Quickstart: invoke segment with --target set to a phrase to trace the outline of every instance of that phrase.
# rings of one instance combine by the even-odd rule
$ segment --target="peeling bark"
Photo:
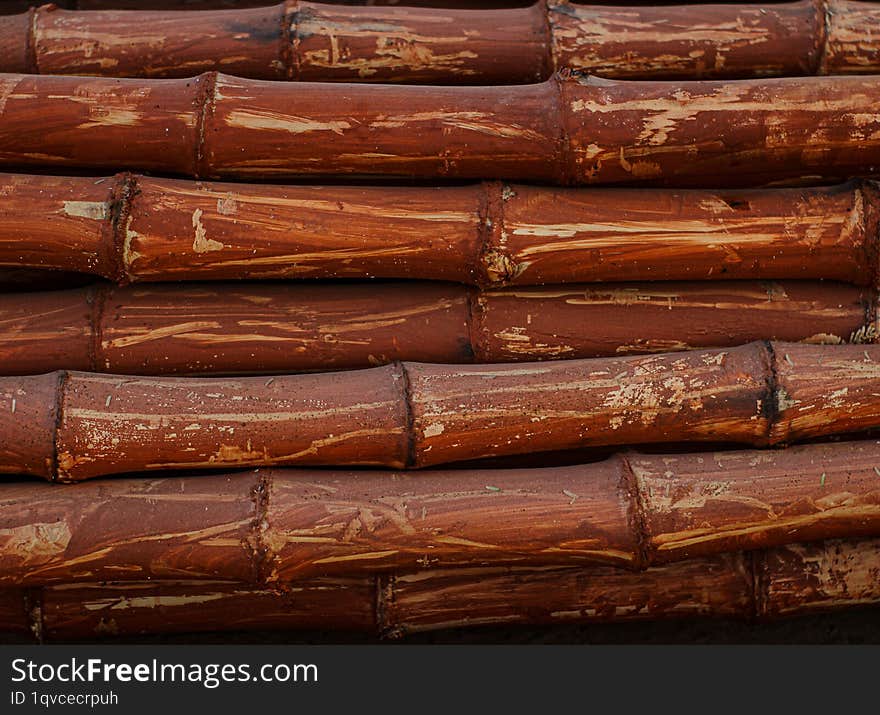
[[[448,280],[485,286],[572,283],[598,281],[821,278],[873,285],[880,280],[876,259],[880,199],[874,182],[860,181],[827,188],[734,190],[561,189],[489,182],[470,186],[422,187],[281,186],[185,181],[124,174],[101,178],[0,174],[0,266],[74,270],[128,283],[173,280],[389,278]]]
[[[756,77],[880,72],[880,42],[872,39],[880,27],[880,10],[870,3],[836,0],[754,5],[742,4],[623,7],[581,5],[555,1],[499,10],[348,6],[290,0],[270,7],[206,11],[70,11],[47,5],[18,17],[0,18],[0,71],[128,77],[181,77],[212,69],[248,78],[276,80],[467,84],[516,84],[546,80],[555,68],[569,68],[610,78],[639,79],[731,79]]]
[[[106,10],[127,9],[132,10],[141,9],[182,11],[187,10],[210,10],[259,7],[267,5],[266,0],[59,0],[53,4],[65,9],[74,10]],[[422,7],[490,7],[507,8],[528,5],[528,0],[407,0],[407,5]],[[44,5],[41,0],[0,0],[0,14],[6,14]],[[330,4],[339,5],[359,5],[380,6],[401,4],[396,0],[324,0]]]
[[[652,283],[476,290],[455,284],[419,283],[304,285],[221,283],[118,288],[108,285],[26,294],[0,294],[0,373],[8,375],[36,374],[65,369],[124,374],[264,374],[372,367],[400,360],[441,363],[490,363],[597,357],[732,346],[763,339],[829,344],[876,342],[875,292],[841,284],[793,282]]]
[[[767,342],[738,347],[641,356],[494,365],[445,365],[402,362],[366,370],[265,377],[219,378],[134,377],[63,371],[35,377],[0,378],[0,472],[32,474],[53,480],[77,481],[107,474],[152,470],[284,465],[369,465],[408,468],[493,457],[626,444],[700,442],[770,445],[877,428],[880,423],[878,345],[821,346]]]
[[[41,483],[9,483],[0,486],[0,588],[81,582],[165,580],[226,580],[272,587],[311,577],[352,577],[405,570],[500,566],[542,567],[599,564],[640,571],[656,565],[724,553],[827,539],[880,536],[880,441],[800,446],[780,451],[740,451],[686,454],[621,454],[599,463],[555,468],[430,471],[416,474],[361,471],[257,470],[224,475],[118,479],[63,488]]]
[[[250,179],[327,176],[526,180],[534,183],[599,184],[753,185],[795,180],[804,182],[872,174],[880,164],[880,115],[866,110],[880,101],[880,78],[844,76],[731,81],[669,82],[629,82],[556,76],[544,83],[511,87],[449,87],[266,82],[209,72],[190,79],[147,80],[0,74],[0,166],[19,167],[145,170],[211,178],[232,177]]]
[[[265,587],[225,581],[193,581],[86,583],[0,591],[0,631],[32,636],[46,641],[184,632],[295,629],[373,632],[390,638],[427,630],[495,625],[548,625],[705,617],[756,619],[762,620],[863,606],[880,603],[880,540],[863,539],[787,545],[769,550],[715,555],[651,568],[637,574],[609,566],[577,567],[481,567],[424,570],[376,576],[311,578]]]

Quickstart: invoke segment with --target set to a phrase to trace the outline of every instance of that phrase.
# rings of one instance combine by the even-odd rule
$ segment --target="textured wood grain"
[[[103,475],[147,470],[296,465],[363,465],[410,468],[485,458],[630,444],[698,442],[771,445],[880,427],[879,346],[758,342],[744,346],[638,356],[491,365],[448,365],[400,362],[363,370],[267,377],[213,378],[143,377],[62,371],[37,377],[0,377],[0,472],[29,473],[52,480],[77,481]]]
[[[112,580],[224,579],[271,586],[313,576],[354,575],[403,569],[500,565],[543,566],[599,563],[639,570],[657,564],[737,550],[749,550],[805,541],[880,535],[880,441],[868,441],[800,446],[778,451],[743,451],[684,454],[624,454],[593,464],[539,469],[480,469],[420,472],[260,470],[215,476],[136,478],[89,482],[68,489],[38,482],[0,484],[0,587]]]
[[[811,1],[763,5],[699,5],[630,7],[592,6],[553,1],[502,10],[348,6],[290,0],[273,6],[206,11],[70,11],[46,5],[24,15],[0,20],[0,47],[9,48],[0,59],[0,71],[128,77],[180,77],[211,69],[254,79],[461,84],[515,84],[545,80],[555,68],[567,67],[610,78],[668,79],[736,78],[877,72],[880,68],[880,42],[873,39],[880,24],[880,10],[870,3],[847,0]]]
[[[23,25],[16,17],[0,22],[0,42],[31,46],[30,61],[23,70],[15,50],[0,65],[2,71],[28,71],[49,74],[162,77],[183,77],[210,70],[259,79],[470,84],[515,84],[543,80],[551,73],[546,11],[541,8],[512,8],[505,11],[351,6],[291,1],[265,7],[209,11],[66,11],[46,6],[30,12],[30,22]]]
[[[73,637],[110,638],[120,635],[158,632],[158,621],[164,621],[164,633],[297,629],[346,631],[372,631],[375,627],[376,590],[374,577],[340,578],[325,577],[306,580],[288,586],[260,587],[221,581],[122,583],[94,585],[61,585],[49,588],[30,590],[30,600],[38,604],[38,608],[31,607],[32,616],[25,627],[38,628],[43,640],[49,641]],[[18,608],[7,631],[21,632],[21,602],[17,599],[8,608]],[[1,591],[0,608],[3,600],[16,591]],[[6,624],[0,619],[0,629]]]
[[[119,281],[374,278],[449,280],[486,286],[605,281],[734,279],[823,278],[872,285],[877,282],[878,194],[874,182],[862,181],[826,188],[737,190],[559,189],[489,182],[471,186],[419,187],[283,186],[184,181],[123,174],[100,178],[0,174],[0,266],[82,271]]]
[[[880,603],[880,547],[874,539],[790,545],[757,552],[725,554],[647,569],[635,577],[626,571],[605,567],[534,570],[523,569],[429,572],[401,575],[390,579],[383,592],[384,614],[381,631],[392,636],[444,628],[459,628],[493,624],[553,625],[703,617],[767,619],[870,605]]]
[[[260,7],[267,5],[266,0],[59,0],[53,4],[65,9],[76,10],[104,10],[127,9],[132,10],[143,9],[183,11],[188,10],[211,10]],[[408,0],[408,5],[431,7],[490,7],[507,8],[528,5],[528,0]],[[0,0],[0,14],[18,13],[31,7],[38,7],[46,4],[40,0]],[[359,0],[352,2],[345,0],[324,0],[330,4],[383,6],[400,4],[394,0]]]
[[[442,363],[488,363],[609,356],[739,345],[759,338],[831,344],[874,341],[875,293],[843,284],[789,281],[785,282],[654,283],[481,290],[436,282],[301,285],[293,284],[211,283],[120,288],[106,284],[69,290],[0,294],[0,373],[21,376],[66,368],[123,374],[261,374],[368,367],[403,360]]]
[[[706,617],[765,619],[880,604],[880,542],[873,538],[790,545],[762,551],[718,555],[650,568],[638,574],[607,566],[572,568],[489,567],[422,570],[418,572],[344,578],[313,578],[267,588],[225,581],[120,582],[105,584],[64,584],[27,590],[7,589],[0,591],[0,631],[30,635],[45,641],[183,632],[296,629],[305,630],[368,631],[391,637],[427,630],[513,624],[544,625]]]
[[[543,83],[510,87],[450,87],[268,82],[209,72],[190,79],[112,79],[9,74],[0,76],[0,166],[93,169],[133,169],[214,178],[266,178],[334,176],[525,180],[536,183],[593,184],[757,185],[781,181],[814,181],[874,173],[880,164],[880,116],[864,109],[880,101],[880,80],[872,75],[699,82],[627,82],[559,75]]]
[[[25,590],[11,588],[0,591],[0,630],[48,641],[182,632],[296,629],[305,630],[368,631],[391,637],[427,630],[513,624],[544,625],[704,617],[767,619],[880,604],[880,544],[875,538],[789,545],[763,551],[719,555],[651,568],[638,574],[607,566],[572,568],[489,567],[423,570],[419,572],[344,578],[315,578],[267,587],[223,581],[172,581],[63,584]]]

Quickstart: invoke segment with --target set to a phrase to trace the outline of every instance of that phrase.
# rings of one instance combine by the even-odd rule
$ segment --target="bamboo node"
[[[42,590],[34,593],[35,589],[25,593],[25,602],[29,624],[29,628],[35,639],[38,643],[42,643],[44,639],[44,620],[42,604]]]
[[[485,274],[490,282],[504,284],[511,282],[524,272],[528,266],[528,262],[516,262],[499,250],[491,249],[483,254],[482,260]]]
[[[643,490],[643,484],[632,464],[631,460],[627,454],[622,453],[617,456],[620,466],[620,489],[626,500],[627,506],[629,527],[633,542],[632,554],[635,568],[642,570],[652,563],[651,552],[651,537],[648,519],[649,508]]]
[[[141,255],[132,248],[132,243],[139,235],[131,229],[132,215],[132,202],[139,191],[137,187],[137,177],[133,174],[125,172],[114,175],[109,201],[109,224],[105,224],[108,228],[109,236],[107,240],[109,253],[108,261],[112,278],[121,283],[130,280],[132,263]]]
[[[271,540],[267,538],[269,528],[268,519],[268,509],[271,487],[271,480],[270,473],[256,469],[257,478],[252,491],[252,497],[254,504],[254,516],[251,530],[246,539],[246,545],[249,550],[253,568],[253,576],[256,583],[265,584],[277,580],[274,567],[270,564],[275,556],[271,545]]]

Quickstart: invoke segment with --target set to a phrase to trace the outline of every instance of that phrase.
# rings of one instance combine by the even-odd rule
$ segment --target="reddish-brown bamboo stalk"
[[[767,445],[880,427],[880,345],[815,346],[791,343],[753,343],[743,347],[625,357],[483,366],[400,363],[363,370],[272,377],[214,378],[147,378],[62,371],[34,377],[0,378],[0,472],[34,474],[51,480],[76,481],[107,474],[174,468],[188,469],[275,465],[382,465],[394,468],[412,468],[483,458],[611,445],[698,441]]]
[[[53,5],[70,10],[87,10],[91,11],[124,9],[131,10],[172,10],[176,11],[195,10],[209,10],[251,8],[267,5],[267,0],[57,0]],[[526,6],[530,0],[407,0],[406,5],[419,7],[506,8]],[[0,14],[15,13],[45,4],[44,0],[0,0]],[[329,4],[379,6],[403,4],[396,0],[323,0]],[[646,4],[649,0],[631,0],[630,5]],[[614,0],[598,0],[595,4],[614,4]],[[708,0],[692,0],[696,2],[708,2]]]
[[[53,5],[70,10],[136,10],[140,9],[161,10],[212,10],[261,7],[267,4],[266,0],[59,0]],[[407,0],[406,5],[416,7],[453,8],[511,8],[527,6],[531,4],[530,0]],[[41,0],[0,0],[0,14],[7,14],[46,4]],[[388,5],[403,5],[399,0],[323,0],[326,4],[339,5],[361,5],[381,7]],[[626,6],[663,5],[671,5],[681,4],[682,0],[627,0]],[[613,6],[621,4],[621,0],[593,0],[589,3],[582,3],[578,0],[575,4],[586,4],[604,6],[609,5]],[[689,0],[692,5],[719,4],[718,0]],[[784,0],[769,0],[764,6],[771,8],[786,1]],[[722,0],[726,4],[731,0]]]
[[[443,363],[488,363],[608,356],[741,345],[752,340],[769,339],[815,343],[874,342],[877,335],[874,292],[839,283],[787,282],[658,283],[500,289],[481,291],[457,284],[423,283],[293,285],[289,284],[214,283],[120,288],[107,284],[64,291],[0,294],[0,374],[11,375],[37,374],[62,369],[129,374],[258,374],[368,367],[403,360]]]
[[[557,76],[543,83],[510,87],[446,87],[269,82],[206,73],[191,79],[147,80],[0,74],[0,166],[148,170],[204,177],[272,178],[321,175],[438,178],[490,178],[566,184],[674,183],[678,185],[751,185],[783,180],[816,180],[875,173],[880,163],[880,114],[865,110],[880,102],[880,77],[826,77],[694,82],[625,82]]]
[[[474,469],[414,473],[259,470],[225,475],[119,479],[61,488],[49,484],[20,482],[0,485],[0,587],[111,580],[184,579],[221,579],[265,585],[324,575],[351,576],[389,570],[497,565],[542,566],[600,563],[635,569],[723,552],[764,548],[803,541],[880,535],[880,441],[810,445],[770,451],[753,450],[686,454],[623,454],[595,464],[539,469]]]
[[[880,278],[876,259],[880,197],[873,182],[861,181],[830,188],[737,190],[558,189],[493,183],[451,187],[282,186],[195,182],[121,174],[104,179],[0,174],[0,266],[77,270],[123,282],[138,281],[291,278],[392,278],[448,280],[485,286],[604,281],[799,278],[822,278],[874,285]]]
[[[515,624],[544,625],[704,617],[720,617],[764,620],[880,603],[880,539],[863,539],[787,545],[763,551],[721,554],[650,568],[638,574],[605,565],[586,568],[483,567],[423,570],[419,572],[356,577],[322,577],[265,587],[222,581],[125,582],[106,584],[70,584],[0,591],[0,632],[27,634],[46,641],[180,632],[297,629],[371,632],[392,637],[436,629]]]
[[[554,0],[506,10],[351,6],[290,0],[268,7],[207,11],[135,11],[71,12],[51,5],[0,20],[0,72],[94,75],[121,77],[185,77],[201,71],[217,70],[243,77],[274,80],[475,84],[517,84],[545,80],[555,69],[567,67],[611,78],[648,79],[739,78],[819,74],[880,73],[880,9],[875,4],[848,0],[807,0],[766,6],[741,4],[628,7],[578,5]]]

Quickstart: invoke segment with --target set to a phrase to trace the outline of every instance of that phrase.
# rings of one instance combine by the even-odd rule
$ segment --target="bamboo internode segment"
[[[821,346],[767,342],[738,347],[642,356],[495,365],[442,365],[405,362],[364,370],[271,377],[215,378],[132,377],[66,371],[31,377],[0,378],[0,472],[32,474],[53,480],[77,481],[102,475],[163,469],[191,469],[278,465],[380,465],[395,468],[411,468],[484,458],[613,445],[693,441],[767,445],[880,427],[880,345]]]
[[[800,446],[786,450],[672,454],[622,454],[594,464],[540,469],[487,469],[405,473],[350,471],[258,470],[221,475],[116,479],[62,488],[49,484],[17,482],[0,486],[0,588],[86,581],[170,579],[221,579],[269,586],[315,576],[352,576],[385,571],[490,565],[547,566],[599,563],[632,569],[726,552],[831,538],[880,537],[880,442],[870,441]]]
[[[704,617],[771,619],[880,603],[879,539],[853,539],[789,545],[761,551],[726,553],[653,567],[637,574],[614,567],[477,567],[453,569],[425,569],[417,572],[355,577],[321,577],[264,587],[224,581],[169,581],[65,584],[35,588],[0,590],[0,632],[34,635],[37,640],[108,637],[154,633],[299,629],[371,632],[390,637],[437,629],[516,624],[545,625]]]
[[[289,0],[273,6],[209,11],[66,11],[50,4],[17,16],[0,18],[0,71],[48,74],[103,75],[117,77],[185,77],[201,71],[217,70],[243,77],[274,80],[472,84],[516,84],[546,80],[555,69],[570,68],[610,78],[641,79],[739,78],[819,74],[880,73],[880,9],[873,3],[848,0],[802,0],[790,3],[624,7],[579,5],[555,0],[503,10],[352,6]]]
[[[0,74],[0,166],[15,167],[145,170],[211,178],[259,178],[351,176],[524,180],[535,183],[585,184],[672,183],[679,185],[755,185],[781,180],[814,181],[874,173],[880,164],[880,114],[866,109],[880,103],[880,76],[841,76],[732,81],[635,82],[559,76],[539,84],[510,87],[447,87],[275,82],[243,79],[211,72],[191,79],[118,79]]]
[[[821,278],[873,285],[878,281],[878,193],[874,182],[856,181],[834,187],[793,189],[687,190],[647,189],[559,189],[492,182],[467,186],[423,187],[288,186],[197,182],[123,174],[100,178],[0,174],[0,266],[82,271],[118,281],[374,278],[446,280],[486,286],[605,281]]]
[[[61,369],[128,374],[262,374],[369,367],[401,360],[441,363],[490,363],[608,356],[741,345],[754,340],[769,339],[815,343],[874,342],[877,337],[875,292],[843,284],[792,281],[788,282],[652,283],[497,289],[482,291],[457,284],[432,283],[304,284],[211,283],[118,288],[110,284],[60,291],[0,294],[0,373],[7,375],[39,374]]]

